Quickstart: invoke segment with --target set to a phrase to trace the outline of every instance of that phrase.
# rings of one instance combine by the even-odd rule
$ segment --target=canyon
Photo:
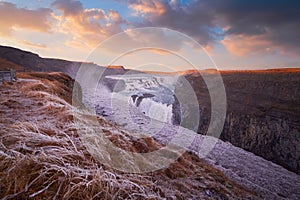
[[[300,71],[297,69],[283,69],[279,70],[243,71],[220,71],[226,91],[227,111],[224,127],[220,136],[223,141],[228,141],[234,145],[254,153],[280,165],[296,173],[300,174],[300,150],[299,146],[300,142],[300,106],[300,87],[298,83],[300,82]],[[188,128],[193,129],[188,122],[196,121],[195,111],[199,110],[199,125],[194,130],[201,134],[206,134],[210,122],[211,112],[211,101],[209,91],[202,76],[216,76],[213,72],[190,72],[180,76],[150,74],[134,75],[128,76],[124,75],[108,76],[105,78],[119,80],[115,84],[119,88],[123,88],[122,92],[123,96],[132,96],[132,102],[146,115],[150,117],[161,121],[179,125]],[[188,89],[180,83],[184,81],[188,81],[195,92],[197,97],[198,103],[186,101],[184,106],[180,105],[176,97],[176,93],[182,96],[190,96]],[[151,110],[159,116],[152,116]]]
[[[251,190],[260,193],[260,197],[280,199],[282,198],[297,199],[299,195],[294,188],[298,185],[300,170],[300,105],[300,69],[295,69],[224,71],[207,70],[201,71],[189,71],[165,74],[135,71],[119,66],[102,67],[93,63],[75,62],[53,59],[42,58],[35,54],[8,47],[0,47],[0,53],[1,69],[16,69],[20,73],[30,73],[34,71],[55,72],[62,72],[76,79],[76,73],[82,66],[85,71],[84,75],[90,83],[99,82],[96,91],[88,91],[88,87],[79,87],[83,94],[79,96],[78,100],[83,102],[85,107],[90,110],[95,110],[95,114],[104,118],[108,123],[132,133],[150,133],[156,130],[156,127],[167,127],[160,129],[164,132],[157,134],[152,137],[161,144],[167,144],[175,127],[181,127],[190,134],[197,133],[195,142],[188,147],[189,151],[198,154],[201,142],[207,133],[211,120],[211,92],[215,92],[213,87],[208,88],[204,78],[214,79],[217,74],[221,75],[226,93],[225,101],[226,109],[226,116],[224,126],[220,135],[217,144],[208,156],[204,160],[212,166],[223,172],[226,176]],[[70,102],[70,91],[57,93],[62,97],[67,94]],[[102,74],[100,78],[93,74],[93,69]],[[60,76],[49,76],[51,80],[60,79]],[[181,97],[189,97],[184,99],[184,104]],[[33,77],[40,77],[34,73]],[[295,182],[295,187],[290,184]],[[45,78],[49,75],[41,75]],[[65,78],[61,80],[64,84]],[[185,83],[189,84],[188,89]]]
[[[245,71],[221,72],[226,91],[227,101],[227,113],[224,128],[221,134],[220,139],[228,141],[234,145],[240,147],[281,165],[299,174],[300,172],[300,150],[299,146],[300,142],[300,84],[300,69],[281,69],[277,70]],[[200,74],[185,75],[185,77],[195,89],[199,101],[201,118],[198,130],[199,133],[206,133],[210,118],[210,100],[209,93]]]

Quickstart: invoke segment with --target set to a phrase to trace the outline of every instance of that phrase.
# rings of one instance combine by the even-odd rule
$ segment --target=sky
[[[11,46],[37,53],[43,57],[61,58],[67,60],[95,62],[100,65],[107,65],[108,61],[121,55],[123,56],[111,64],[118,65],[123,65],[127,68],[138,68],[150,70],[173,71],[194,68],[182,58],[188,57],[192,60],[203,60],[200,64],[209,68],[216,66],[220,69],[254,69],[277,68],[291,68],[300,67],[300,6],[300,1],[272,0],[253,0],[249,1],[239,0],[142,0],[54,0],[0,0],[0,45]],[[199,53],[197,44],[201,45],[202,53]],[[137,50],[136,47],[154,47]],[[153,27],[145,32],[143,27]],[[111,45],[108,49],[102,44]],[[183,35],[191,39],[183,39]],[[209,64],[208,57],[213,60]],[[125,50],[131,52],[125,54]],[[162,51],[159,47],[164,47]]]

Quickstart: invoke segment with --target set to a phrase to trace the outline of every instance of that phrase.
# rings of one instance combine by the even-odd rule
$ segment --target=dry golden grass
[[[248,197],[255,199],[256,195],[225,177],[222,172],[212,167],[193,154],[186,153],[167,168],[145,174],[135,174],[120,172],[94,159],[83,144],[79,135],[80,131],[89,127],[81,127],[79,130],[74,121],[75,117],[90,125],[90,120],[96,118],[80,112],[73,112],[74,108],[70,105],[72,80],[68,77],[59,73],[28,73],[18,75],[24,79],[34,79],[38,81],[20,81],[13,84],[1,85],[0,110],[2,117],[0,128],[0,198],[7,199],[189,199],[240,199]],[[102,117],[96,117],[98,123],[104,134],[100,138],[106,137],[117,146],[129,152],[151,152],[162,146],[151,138],[135,139],[119,127],[106,122]],[[96,131],[94,137],[100,134]]]

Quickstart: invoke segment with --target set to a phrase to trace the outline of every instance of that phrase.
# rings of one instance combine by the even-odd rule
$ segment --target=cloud
[[[167,55],[171,53],[166,50],[155,48],[148,48],[147,50],[152,52],[156,54],[163,55]]]
[[[277,48],[274,48],[273,44],[269,41],[262,37],[256,35],[252,36],[236,35],[232,35],[228,36],[223,40],[221,42],[228,50],[230,52],[235,55],[242,56],[246,56],[258,54],[265,54],[276,53]]]
[[[43,48],[43,45],[35,42],[35,37],[21,36],[26,30],[42,32],[43,38],[59,36],[59,40],[64,48],[69,47],[86,50],[96,46],[100,42],[114,34],[137,27],[166,27],[187,34],[196,40],[209,51],[220,43],[224,45],[229,52],[238,56],[253,55],[285,55],[299,57],[300,49],[300,16],[298,12],[300,8],[300,1],[292,1],[288,3],[284,0],[267,0],[263,1],[257,0],[248,1],[232,0],[203,0],[199,1],[159,0],[121,0],[132,10],[132,16],[125,19],[115,10],[103,10],[99,8],[85,9],[82,3],[78,0],[57,0],[52,3],[50,8],[41,8],[32,10],[28,8],[20,8],[12,3],[0,1],[0,36],[13,40],[28,46]],[[146,47],[150,44],[162,44],[175,51],[180,50],[184,42],[180,41],[174,36],[152,34],[150,30],[144,38],[138,35],[131,35],[128,31],[128,40],[121,43],[132,47],[139,46],[142,42]],[[119,50],[123,48],[116,42],[114,49]],[[53,35],[43,34],[49,32]],[[12,36],[19,37],[14,39]],[[45,42],[48,46],[52,45]]]
[[[147,28],[131,29],[127,29],[124,33],[115,35],[115,36],[108,40],[107,40],[101,44],[101,48],[107,52],[109,52],[112,54],[119,55],[129,50],[134,50],[144,48],[151,49],[151,52],[158,54],[163,54],[164,49],[169,50],[175,52],[179,52],[183,46],[192,46],[189,40],[176,32],[171,31],[165,28],[159,29],[154,29],[151,27],[145,27]],[[155,48],[158,51],[154,51]]]
[[[57,0],[51,4],[52,6],[60,11],[62,15],[55,16],[59,22],[57,26],[59,31],[72,36],[72,41],[68,41],[65,43],[70,45],[75,44],[81,44],[84,46],[93,47],[103,40],[110,36],[114,34],[122,31],[121,26],[127,22],[120,16],[118,12],[111,10],[109,10],[106,14],[104,10],[96,8],[90,9],[84,9],[80,1],[72,0]]]
[[[117,23],[120,23],[125,22],[117,11],[111,10],[109,10],[108,15],[111,20]]]
[[[300,52],[300,48],[298,46],[292,47],[287,47],[285,43],[282,44],[270,39],[270,34],[265,33],[267,34],[250,35],[240,34],[239,35],[235,34],[229,35],[224,38],[221,42],[227,49],[229,52],[235,55],[239,56],[262,55],[274,55],[279,54],[277,55],[294,56],[298,56],[297,52]]]
[[[23,40],[19,40],[17,41],[21,44],[25,44],[24,45],[33,47],[42,48],[46,48],[48,47],[44,44],[36,43],[30,42],[32,41]]]
[[[165,6],[161,1],[157,0],[143,1],[145,0],[130,0],[129,3],[129,7],[136,12],[133,14],[137,16],[139,15],[152,14],[158,15],[162,15],[165,11]]]
[[[177,0],[165,1],[151,0],[147,1],[135,0],[128,0],[126,4],[140,17],[142,17],[142,22],[138,22],[133,25],[138,27],[147,26],[158,26],[167,27],[184,33],[194,38],[201,44],[207,48],[212,47],[214,43],[222,42],[230,51],[239,55],[244,54],[235,50],[243,46],[243,52],[252,53],[274,53],[274,52],[292,55],[296,55],[300,53],[300,16],[298,13],[300,9],[300,1],[293,1],[288,3],[284,0],[269,0],[265,1],[255,0],[251,1],[229,0],[225,1],[219,0],[185,1],[189,3],[181,3]],[[233,38],[243,42],[243,45],[233,40]]]
[[[136,23],[135,25],[140,27],[145,26],[154,26],[165,27],[179,31],[184,33],[192,37],[198,41],[201,45],[205,46],[214,41],[217,33],[213,30],[215,26],[214,22],[215,16],[211,13],[211,9],[204,7],[200,3],[195,3],[192,5],[182,5],[175,1],[162,1],[154,0],[144,1],[141,3],[142,1],[132,0],[133,1],[129,1],[129,7],[140,13],[142,13],[144,18],[142,23]],[[143,6],[137,6],[138,3]]]
[[[268,49],[268,52],[273,52],[277,49],[282,49],[278,52],[285,54],[300,54],[300,49],[299,45],[300,41],[299,34],[300,36],[300,16],[298,12],[300,9],[300,1],[295,1],[288,3],[282,0],[266,1],[252,0],[254,1],[244,1],[242,2],[237,0],[219,1],[214,1],[211,6],[215,8],[216,13],[222,18],[223,24],[219,24],[225,28],[225,40],[223,43],[227,44],[226,47],[232,48],[236,48],[241,45],[236,40],[231,43],[229,47],[228,40],[234,38],[238,38],[238,40],[244,44],[248,43],[245,47],[249,47],[248,51],[260,49]],[[241,40],[242,37],[244,41]]]
[[[51,9],[43,8],[42,8],[35,10],[31,10],[23,8],[17,8],[15,4],[10,3],[6,2],[0,2],[0,35],[8,37],[12,35],[13,30],[17,28],[35,30],[35,31],[46,32],[50,32],[51,28],[51,24],[52,16],[51,18],[52,11]]]
[[[58,10],[62,11],[64,16],[70,16],[79,15],[81,11],[82,13],[83,8],[81,3],[80,1],[68,0],[57,0],[52,3],[52,6],[56,7]]]

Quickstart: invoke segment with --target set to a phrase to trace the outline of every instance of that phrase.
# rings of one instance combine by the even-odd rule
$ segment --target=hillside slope
[[[42,58],[37,54],[35,54],[31,52],[21,50],[16,48],[3,46],[0,46],[0,58],[9,62],[13,63],[22,67],[27,71],[42,71],[46,72],[51,71],[56,71],[67,72],[70,68],[75,67],[75,68],[80,66],[80,62],[72,62],[64,60],[58,59],[48,59]]]
[[[18,75],[20,79],[14,83],[0,85],[0,111],[1,115],[0,132],[1,141],[0,146],[0,198],[9,199],[41,199],[45,198],[64,199],[165,199],[258,199],[255,193],[251,192],[228,178],[219,170],[200,159],[194,153],[186,153],[177,161],[165,169],[146,174],[131,174],[119,172],[93,159],[83,145],[79,137],[78,129],[74,123],[74,116],[89,123],[89,117],[82,113],[74,113],[70,104],[73,80],[67,76],[60,73],[27,73]],[[150,138],[146,139],[134,140],[119,127],[111,124],[98,116],[99,125],[105,130],[106,137],[119,146],[127,151],[142,152],[159,148],[162,145]]]
[[[19,49],[13,47],[3,46],[0,45],[0,69],[4,67],[7,68],[13,68],[19,71],[26,71],[31,72],[29,71],[42,72],[62,72],[74,78],[75,78],[79,68],[84,67],[97,69],[103,71],[103,75],[110,74],[108,75],[117,74],[123,74],[129,71],[122,66],[109,66],[105,67],[97,65],[93,63],[87,62],[81,62],[69,61],[60,59],[48,58],[42,58],[37,54]],[[130,70],[131,73],[136,71]]]

